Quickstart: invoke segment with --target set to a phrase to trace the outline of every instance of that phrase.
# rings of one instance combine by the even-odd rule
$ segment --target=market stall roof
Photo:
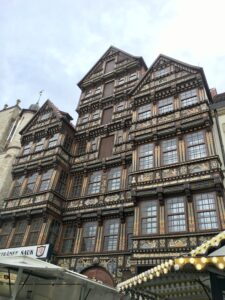
[[[14,282],[16,287],[16,282],[21,272],[21,282],[26,282],[28,286],[34,285],[42,289],[46,289],[47,294],[47,286],[52,289],[51,293],[54,294],[53,286],[57,288],[56,295],[52,298],[45,298],[48,299],[61,299],[62,294],[65,287],[70,291],[66,298],[75,300],[78,299],[82,299],[81,294],[86,295],[84,299],[100,300],[105,298],[107,294],[107,299],[119,299],[119,295],[116,289],[110,287],[98,282],[88,279],[87,276],[74,272],[52,264],[33,258],[25,256],[18,257],[0,257],[0,267],[1,271],[5,270],[9,270],[16,275]],[[89,291],[87,296],[84,291]],[[0,291],[0,297],[1,295],[1,289]]]
[[[149,288],[151,282],[151,286],[153,286],[157,283],[158,285],[162,283],[164,279],[169,281],[169,276],[171,273],[171,278],[173,277],[175,272],[184,268],[185,267],[185,272],[195,271],[193,273],[204,270],[205,267],[209,265],[221,270],[225,269],[225,255],[224,251],[220,251],[220,256],[212,255],[218,253],[215,249],[220,246],[225,242],[225,230],[211,239],[205,242],[200,246],[195,249],[185,256],[171,259],[152,268],[119,284],[117,285],[118,291],[127,293],[134,291],[138,292],[143,293],[143,291]],[[152,289],[148,292],[148,297],[150,297]],[[215,251],[208,255],[208,252],[215,250]],[[180,275],[181,277],[183,273],[181,271]],[[203,274],[204,272],[200,273]]]

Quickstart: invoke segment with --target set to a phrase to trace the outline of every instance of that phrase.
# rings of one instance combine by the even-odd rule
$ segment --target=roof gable
[[[134,88],[130,93],[135,96],[136,95],[143,92],[143,93],[151,88],[157,86],[155,85],[160,85],[167,84],[169,80],[175,79],[170,75],[175,74],[176,78],[180,76],[185,76],[192,75],[197,73],[201,73],[201,75],[204,75],[203,69],[199,67],[188,64],[177,60],[162,54],[160,54],[153,63],[148,70],[142,79]],[[152,83],[155,82],[155,84]]]
[[[25,134],[31,130],[34,129],[36,130],[38,127],[42,127],[44,125],[48,125],[45,123],[49,123],[49,121],[50,117],[51,119],[55,118],[59,120],[62,119],[64,119],[69,125],[72,118],[68,113],[67,113],[60,111],[50,100],[46,100],[46,101],[37,112],[31,119],[27,124],[20,132],[21,136],[23,134]]]
[[[79,80],[78,86],[81,87],[84,82],[92,79],[99,73],[104,71],[105,66],[105,62],[108,61],[115,59],[116,56],[117,58],[117,62],[128,61],[133,61],[138,60],[142,62],[146,69],[147,69],[146,65],[142,57],[136,56],[134,56],[124,51],[113,46],[110,46],[108,50],[104,53],[96,63],[80,81]]]

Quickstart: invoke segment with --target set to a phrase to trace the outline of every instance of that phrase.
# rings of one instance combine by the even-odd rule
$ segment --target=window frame
[[[133,215],[131,216],[127,216],[126,219],[126,239],[125,248],[126,250],[131,251],[133,247],[132,248],[133,244],[132,246],[133,243],[132,238],[134,235],[133,228],[134,230],[134,217]],[[131,221],[131,222],[129,221],[130,219]]]
[[[16,226],[13,237],[10,243],[10,248],[14,248],[23,246],[24,237],[27,229],[28,224],[27,220],[23,220],[18,220],[16,224]],[[22,228],[20,228],[20,227],[22,223]]]
[[[27,246],[36,245],[38,244],[38,240],[40,235],[41,227],[42,229],[43,219],[41,218],[34,218],[36,219],[32,219],[32,221],[30,225],[29,232],[26,240],[26,244]],[[37,222],[39,227],[37,229],[35,222]],[[34,240],[36,240],[36,241],[32,243],[30,242]]]
[[[165,166],[173,164],[179,163],[179,142],[177,138],[171,138],[169,139],[168,139],[161,141],[160,145],[161,159],[161,166]],[[165,163],[165,156],[164,158],[165,153],[170,153],[172,152],[176,152],[176,156],[177,160],[178,161],[174,162]],[[176,142],[175,149],[174,151],[174,149],[170,150],[166,150],[165,152],[164,147],[164,143],[171,141],[174,140]]]
[[[89,222],[85,222],[83,225],[83,231],[81,245],[81,252],[86,253],[90,253],[95,252],[97,237],[98,227],[98,223],[95,221],[91,221]],[[91,226],[95,227],[95,232],[93,233],[91,232],[90,234],[89,230],[93,227]],[[89,247],[89,241],[91,241],[91,247]],[[86,242],[87,240],[87,244]]]
[[[23,183],[24,183],[25,177],[24,175],[23,175],[19,177],[14,180],[14,184],[10,194],[10,197],[17,197],[21,195]],[[19,179],[22,181],[20,182],[18,183],[20,184],[17,184],[18,180]],[[15,192],[16,190],[16,194]]]
[[[59,138],[60,134],[58,133],[54,133],[54,135],[48,139],[48,146],[47,146],[49,149],[55,147],[58,143]]]
[[[184,196],[173,196],[175,197],[170,197],[166,199],[166,206],[165,204],[166,215],[167,233],[175,234],[177,233],[188,232],[188,217],[187,212],[188,214],[186,200]],[[185,229],[183,230],[170,230],[170,227],[173,228],[172,226],[169,226],[170,222],[170,217],[177,216],[179,216],[182,215],[185,217],[183,219],[185,223],[184,225]],[[183,206],[184,210],[183,212],[169,212],[169,201],[173,200],[177,200],[175,199],[182,199]],[[178,219],[175,218],[171,221],[175,221],[175,223]],[[179,210],[180,207],[175,208]],[[178,225],[175,226],[178,227]],[[180,218],[179,221],[181,220]]]
[[[137,119],[138,121],[142,121],[148,119],[152,117],[152,104],[150,103],[148,103],[138,107],[137,112]],[[150,109],[145,108],[147,107]]]
[[[41,174],[41,178],[39,184],[38,190],[39,192],[43,192],[49,190],[50,185],[53,174],[53,169],[49,169],[45,171]]]
[[[22,155],[27,155],[31,153],[31,151],[33,143],[31,140],[30,142],[24,145],[23,148]],[[28,151],[28,152],[25,151],[29,150]]]
[[[196,131],[185,135],[185,148],[186,160],[194,160],[204,158],[208,156],[209,155],[208,150],[206,138],[204,129],[200,131]],[[203,153],[205,152],[205,155],[203,156],[191,158],[189,151],[191,150],[189,149],[200,146],[203,145],[204,145],[205,149]],[[188,142],[188,137],[195,134],[197,134],[200,133],[203,135],[203,142],[197,144],[191,145],[189,147]],[[197,153],[192,150],[192,154],[191,155],[193,155],[193,153]]]
[[[139,145],[138,152],[138,170],[145,170],[150,169],[155,167],[155,147],[154,143],[145,143],[147,144],[143,144]],[[150,167],[144,168],[141,167],[141,162],[140,164],[141,159],[144,159],[152,156],[152,165]],[[141,148],[147,145],[152,145],[152,155],[148,155],[146,154],[141,156],[140,153],[141,155]]]
[[[122,171],[121,167],[114,167],[109,170],[107,176],[107,191],[110,192],[117,191],[121,189],[122,180]],[[115,184],[116,188],[112,188]],[[119,181],[119,185],[118,183]]]
[[[119,246],[120,234],[121,223],[119,218],[114,218],[116,219],[108,219],[104,221],[103,234],[103,239],[102,246],[103,252],[109,252],[118,251]],[[112,226],[118,225],[117,232],[118,233],[110,233],[111,230],[116,230],[113,228],[107,227],[107,222],[109,225],[114,225]],[[114,244],[115,242],[116,240],[116,244]],[[115,246],[117,247],[114,248],[114,245]],[[111,239],[112,243],[110,241]],[[111,244],[112,246],[109,245]],[[112,248],[113,246],[113,249],[110,248]],[[107,239],[107,243],[106,241]]]
[[[34,172],[36,173],[31,173],[27,179],[26,184],[23,191],[23,195],[26,195],[34,193],[35,189],[37,185],[37,182],[39,174],[38,172]],[[31,189],[27,186],[31,185],[32,186],[32,190],[30,191],[29,192],[28,188]]]
[[[169,73],[170,75],[171,70],[170,66],[165,67],[154,71],[154,78],[157,79],[168,75]]]
[[[45,147],[44,146],[45,142],[45,138],[41,138],[40,140],[36,142],[34,148],[33,152],[36,153],[44,150]]]
[[[159,219],[159,201],[155,199],[153,199],[146,201],[141,201],[140,206],[140,227],[139,229],[140,235],[146,236],[153,235],[153,236],[159,234],[159,229],[160,231],[159,224],[160,220]],[[150,219],[150,222],[148,223],[146,222],[147,226],[149,224],[156,224],[156,227],[152,226],[149,228],[156,228],[155,232],[153,231],[149,233],[147,231],[147,227],[146,230],[145,228],[146,232],[144,231],[143,224],[143,220],[148,220],[146,219]],[[154,216],[150,210],[151,215],[149,216],[145,213],[147,212],[143,212],[143,208],[145,205],[145,208],[147,204],[149,205],[148,208],[151,206],[156,208],[155,210],[156,214]],[[156,219],[155,221],[151,221],[154,219]]]
[[[101,185],[102,175],[102,171],[96,171],[92,173],[89,176],[89,180],[87,188],[87,193],[88,195],[92,195],[101,193]],[[96,184],[98,188],[97,189],[95,188]],[[99,179],[95,179],[95,175],[97,178]],[[93,188],[95,192],[92,191]],[[97,191],[95,191],[96,189]]]
[[[157,107],[158,109],[158,114],[161,115],[170,113],[174,111],[174,97],[172,96],[165,98],[159,100],[158,103]],[[170,106],[172,106],[172,109],[167,109],[169,108],[166,108]],[[163,100],[166,104],[163,105],[159,103],[163,103]],[[168,104],[168,102],[171,98],[171,103]],[[161,110],[162,108],[162,112]]]
[[[70,196],[72,198],[76,198],[81,196],[82,195],[83,181],[84,178],[82,174],[77,174],[73,176],[72,180]],[[80,192],[77,194],[73,191],[76,189],[74,188],[78,186],[79,187],[75,190]]]
[[[217,196],[215,192],[203,192],[205,193],[200,193],[193,195],[195,215],[196,219],[196,229],[199,231],[204,231],[202,232],[211,231],[219,230],[221,229],[221,225],[219,213],[218,202]],[[207,213],[209,212],[215,212],[215,216],[217,223],[217,227],[215,228],[206,228],[204,229],[200,228],[199,221],[199,217],[198,217],[200,213]],[[204,195],[207,195],[210,194],[213,196],[214,202],[214,209],[206,209],[200,210],[198,209],[197,198],[198,196],[201,197]],[[210,214],[210,218],[209,216],[210,220],[212,220],[212,216]],[[204,201],[206,199],[199,199]],[[207,202],[207,205],[210,205],[210,203],[208,204]],[[206,207],[205,203],[204,206],[205,207]],[[210,199],[209,197],[208,199]],[[206,216],[205,218],[207,218]],[[205,222],[204,224],[206,224]],[[207,224],[209,224],[208,222]]]
[[[70,224],[65,224],[63,229],[62,240],[61,246],[60,248],[60,252],[63,254],[69,254],[73,253],[74,245],[75,244],[77,228],[74,223],[68,223]],[[68,244],[66,243],[70,243],[71,241],[71,243],[68,248]],[[70,232],[68,234],[68,228]],[[66,249],[70,248],[69,249],[69,250]]]
[[[13,223],[9,221],[8,221],[4,223],[3,223],[1,227],[0,240],[0,248],[6,248],[7,246],[7,244],[9,240],[9,238],[13,228]],[[11,225],[9,227],[5,226],[7,225]],[[6,230],[3,229],[7,228],[6,229]]]
[[[199,103],[199,99],[198,90],[197,88],[193,88],[195,89],[187,90],[179,94],[180,103],[180,107],[183,108],[187,108],[185,107],[191,106],[195,104]],[[194,90],[196,94],[195,95],[191,95],[187,96],[186,94],[191,94]],[[193,103],[193,100],[189,101],[191,99],[196,99]],[[185,100],[188,103],[184,105]],[[185,98],[182,99],[182,94]],[[186,95],[186,98],[185,96]]]

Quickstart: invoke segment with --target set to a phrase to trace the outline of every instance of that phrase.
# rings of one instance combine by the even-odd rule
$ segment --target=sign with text
[[[21,247],[16,248],[0,249],[0,257],[6,256],[4,257],[17,256],[28,256],[34,258],[47,258],[49,250],[49,244],[44,244],[46,245],[40,245]]]

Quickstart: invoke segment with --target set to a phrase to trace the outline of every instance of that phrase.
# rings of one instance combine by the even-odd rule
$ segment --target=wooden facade
[[[14,182],[1,212],[2,225],[0,247],[7,248],[31,244],[52,243],[54,250],[52,259],[60,265],[85,274],[101,274],[102,281],[104,271],[109,284],[115,284],[173,257],[186,253],[225,228],[225,217],[223,179],[220,159],[216,151],[212,132],[213,124],[209,105],[212,100],[203,70],[160,54],[148,70],[142,58],[133,56],[111,46],[90,71],[78,84],[81,89],[81,95],[77,111],[79,116],[76,127],[71,126],[71,117],[66,113],[60,111],[48,100],[21,133],[23,148],[13,167]]]

